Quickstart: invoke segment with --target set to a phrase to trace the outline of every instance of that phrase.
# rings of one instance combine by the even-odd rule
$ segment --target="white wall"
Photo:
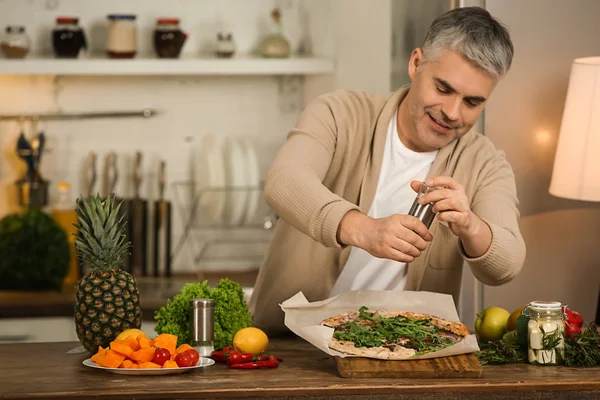
[[[498,305],[512,309],[535,299],[560,300],[580,311],[587,321],[594,318],[600,281],[600,251],[597,243],[600,232],[597,221],[600,216],[600,204],[579,202],[561,199],[551,196],[548,191],[568,82],[571,63],[574,58],[600,55],[600,47],[597,38],[600,34],[597,17],[600,13],[600,2],[593,0],[526,0],[486,0],[488,10],[507,25],[511,33],[515,48],[513,67],[504,81],[500,83],[490,99],[485,116],[485,132],[499,148],[504,149],[515,172],[522,216],[521,223],[522,231],[528,247],[528,253],[523,273],[514,281],[504,286],[484,289],[484,305]]]
[[[122,197],[132,194],[132,158],[138,149],[144,153],[142,195],[153,199],[156,194],[156,174],[159,158],[167,162],[167,182],[190,180],[191,153],[204,134],[242,136],[253,141],[259,153],[261,172],[263,176],[304,104],[316,95],[338,88],[386,91],[390,90],[389,57],[390,23],[389,18],[390,0],[369,3],[359,0],[284,0],[277,2],[282,8],[285,31],[296,50],[304,34],[303,27],[307,26],[315,54],[337,58],[336,75],[306,78],[304,89],[298,95],[298,106],[290,109],[280,96],[280,79],[273,77],[93,77],[0,76],[0,114],[35,112],[116,110],[149,107],[165,110],[163,114],[148,120],[134,119],[51,122],[40,125],[47,135],[50,151],[44,155],[41,170],[44,177],[52,182],[51,199],[55,199],[57,182],[65,179],[73,185],[73,198],[82,191],[82,167],[89,151],[98,152],[98,177],[108,151],[117,151],[119,158],[120,177],[116,192]],[[182,26],[191,36],[183,49],[186,57],[208,52],[218,29],[232,30],[240,53],[252,52],[264,31],[269,12],[275,3],[270,0],[176,0],[167,2],[156,0],[117,1],[67,0],[1,0],[0,5],[0,27],[10,24],[24,24],[33,40],[33,53],[48,53],[50,48],[49,35],[57,15],[79,16],[92,44],[92,53],[102,52],[103,32],[106,13],[138,13],[140,51],[142,58],[151,54],[151,32],[156,17],[180,17]],[[13,153],[19,129],[18,123],[2,122],[0,129],[0,216],[16,209],[13,182],[24,172],[24,165]],[[188,251],[176,259],[175,271],[194,270]],[[178,211],[174,210],[174,244],[181,235],[182,225]],[[241,268],[256,267],[257,262],[243,261],[235,265]],[[167,198],[173,199],[172,187],[168,186]]]

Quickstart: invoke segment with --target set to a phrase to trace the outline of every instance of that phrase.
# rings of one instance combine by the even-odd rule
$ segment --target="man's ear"
[[[419,48],[415,48],[417,49],[414,49],[411,55],[408,66],[408,73],[411,80],[414,80],[416,76],[418,69],[421,65],[423,62],[423,53],[421,49]]]

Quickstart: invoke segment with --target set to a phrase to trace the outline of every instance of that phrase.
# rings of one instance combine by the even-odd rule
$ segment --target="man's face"
[[[484,107],[486,101],[497,84],[498,79],[482,69],[476,67],[463,58],[459,53],[452,51],[444,51],[438,59],[423,63],[423,55],[420,48],[413,52],[409,65],[409,75],[412,81],[412,85],[406,99],[412,127],[408,127],[409,132],[401,132],[402,138],[407,140],[406,145],[414,151],[432,151],[442,148],[453,140],[467,133],[476,122]]]

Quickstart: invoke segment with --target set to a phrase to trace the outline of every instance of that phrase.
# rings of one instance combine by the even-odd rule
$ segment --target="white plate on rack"
[[[244,140],[243,145],[246,158],[247,168],[247,178],[248,186],[253,188],[248,190],[247,207],[244,219],[244,223],[251,223],[256,215],[260,200],[262,191],[260,187],[261,182],[259,161],[256,151],[250,140]]]
[[[228,222],[233,225],[238,225],[242,223],[246,209],[247,193],[246,186],[248,185],[247,178],[247,165],[245,153],[238,139],[232,137],[228,137],[226,143],[225,148],[227,171],[227,186],[232,189],[227,192],[227,205],[226,210]]]
[[[226,174],[224,154],[224,139],[213,134],[204,136],[196,153],[194,162],[195,168],[194,175],[194,196],[198,196],[198,205],[202,207],[205,214],[209,216],[213,221],[218,223],[222,222],[226,204],[226,192],[213,189],[221,189],[225,187],[226,183]]]
[[[215,364],[215,361],[209,358],[204,357],[200,357],[196,366],[175,368],[138,368],[134,369],[120,368],[111,368],[103,367],[97,364],[89,358],[82,362],[85,366],[106,371],[111,373],[125,375],[167,375],[178,374],[209,366]]]

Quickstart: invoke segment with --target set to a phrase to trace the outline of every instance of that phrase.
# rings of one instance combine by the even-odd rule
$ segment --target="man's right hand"
[[[384,218],[374,219],[356,210],[352,210],[345,214],[340,222],[338,230],[338,240],[341,244],[359,247],[376,257],[390,259],[402,262],[411,262],[425,250],[428,244],[433,238],[426,226],[417,218],[409,215],[392,215]]]

